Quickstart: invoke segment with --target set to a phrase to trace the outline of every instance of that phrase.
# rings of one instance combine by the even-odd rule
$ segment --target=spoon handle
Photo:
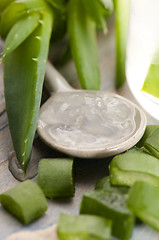
[[[47,63],[45,77],[45,83],[47,88],[51,94],[54,92],[62,92],[73,91],[74,89],[70,86],[66,80],[54,67],[51,63],[51,62],[48,61]]]

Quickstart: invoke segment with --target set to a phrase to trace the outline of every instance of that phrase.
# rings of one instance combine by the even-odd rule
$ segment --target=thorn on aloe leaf
[[[41,40],[41,37],[39,36],[34,37],[39,40]]]
[[[43,20],[39,20],[39,22],[42,26],[44,22],[43,21]]]
[[[38,62],[38,58],[32,58],[33,61]]]

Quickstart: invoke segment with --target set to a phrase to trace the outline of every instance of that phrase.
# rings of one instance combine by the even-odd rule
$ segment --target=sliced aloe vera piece
[[[110,178],[111,182],[113,185],[124,186],[131,186],[137,181],[145,181],[157,186],[159,186],[159,163],[158,159],[154,157],[149,154],[142,151],[134,148],[133,150],[130,150],[123,154],[122,154],[115,156],[110,164],[109,168],[110,172]]]
[[[115,186],[111,185],[110,178],[111,177],[106,176],[108,177],[103,177],[103,178],[97,181],[95,188],[95,190],[100,190],[113,192],[117,192],[123,194],[128,194],[129,190],[129,187]]]
[[[133,230],[134,224],[134,216],[128,209],[126,205],[126,199],[123,195],[116,192],[102,191],[92,191],[84,195],[81,203],[80,212],[82,214],[91,214],[95,215],[102,216],[112,221],[112,235],[118,238],[123,239],[130,239]]]
[[[2,60],[8,55],[16,49],[31,33],[35,30],[39,23],[40,17],[41,17],[39,13],[37,12],[33,12],[35,13],[31,13],[27,16],[19,20],[12,28],[8,34],[6,39],[3,51]]]
[[[38,169],[38,176],[37,180],[39,185],[43,191],[45,195],[46,196],[50,198],[63,197],[70,197],[74,196],[74,192],[73,171],[73,159],[65,158],[55,158],[53,159],[44,159],[40,160],[39,166]]]
[[[88,89],[97,90],[100,88],[100,75],[99,71],[97,51],[96,34],[96,25],[90,18],[86,13],[84,10],[83,2],[80,0],[70,0],[69,4],[68,13],[68,32],[71,50],[73,58],[74,61],[76,66],[77,72],[82,88]]]
[[[5,39],[8,33],[14,25],[20,18],[28,15],[33,11],[43,11],[47,6],[46,2],[43,0],[15,0],[15,1],[8,5],[4,11],[1,16],[0,27],[0,34],[3,39]]]
[[[158,202],[159,196],[159,188],[145,182],[136,182],[132,188],[127,203],[130,210],[139,218],[144,222],[148,224],[152,227],[158,231],[159,231],[159,206]]]
[[[27,224],[28,224],[37,218],[44,214],[47,209],[47,202],[43,193],[39,186],[34,182],[30,180],[28,180],[23,182],[8,190],[0,195],[0,201],[3,207],[22,222],[22,223]]]
[[[145,141],[144,146],[151,154],[152,155],[158,158],[159,158],[159,127],[154,131],[153,132]]]
[[[159,77],[158,79],[159,73],[159,64],[151,63],[148,69],[148,71],[143,85],[142,90],[158,98],[159,98]]]
[[[159,128],[159,125],[147,125],[143,136],[140,140],[136,145],[136,146],[140,148],[143,147],[146,140],[149,136],[151,136],[154,131],[158,128]]]
[[[17,157],[19,163],[24,172],[25,172],[30,159],[33,140],[36,129],[38,115],[40,104],[43,83],[45,70],[46,62],[48,55],[49,41],[51,33],[53,19],[52,12],[48,10],[43,13],[43,18],[38,28],[14,51],[10,55],[5,58],[4,63],[4,76],[5,92],[6,106],[11,134],[14,147]]]
[[[119,88],[124,84],[126,78],[125,73],[125,68],[126,52],[127,38],[128,32],[129,14],[129,10],[130,0],[114,0],[115,2],[116,20],[116,87]]]
[[[72,239],[81,240],[109,240],[111,236],[111,221],[106,219],[102,217],[87,215],[72,216],[70,215],[64,214],[60,214],[57,230],[59,238],[62,240],[74,240]]]

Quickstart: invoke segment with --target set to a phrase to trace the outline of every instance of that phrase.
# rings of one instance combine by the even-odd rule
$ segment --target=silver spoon
[[[60,73],[55,70],[56,69],[48,62],[46,72],[46,81],[48,89],[51,93],[51,97],[45,102],[40,111],[37,130],[39,135],[44,142],[51,147],[68,155],[83,158],[100,158],[112,156],[120,153],[130,148],[138,142],[143,135],[146,125],[146,118],[144,113],[140,108],[130,101],[116,94],[102,91],[84,90],[76,90],[70,86]]]

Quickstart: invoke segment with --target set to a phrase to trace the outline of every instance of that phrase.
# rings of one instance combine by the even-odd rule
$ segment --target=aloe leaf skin
[[[132,149],[127,151],[126,153],[120,154],[114,157],[111,162],[109,166],[110,176],[110,180],[113,185],[120,186],[127,186],[131,187],[137,181],[144,181],[154,185],[155,186],[159,186],[159,161],[156,157],[149,155],[151,154],[146,153],[141,150],[136,148],[132,148]]]
[[[100,75],[98,63],[97,45],[96,40],[96,25],[86,14],[84,10],[83,5],[81,0],[70,0],[68,10],[68,33],[70,44],[72,55],[76,66],[77,72],[82,88],[86,89],[99,90],[100,86]]]
[[[48,207],[47,206],[47,202],[45,197],[42,191],[38,185],[34,182],[30,180],[27,180],[17,185],[12,188],[1,194],[0,195],[0,201],[3,207],[14,216],[18,219],[24,224],[29,224],[29,223],[43,215],[46,211]]]
[[[151,155],[159,159],[159,140],[158,142],[159,136],[159,126],[158,128],[154,130],[152,134],[148,137],[147,138],[144,143],[144,147],[148,150]]]
[[[10,3],[14,1],[15,0],[1,0],[0,3],[0,12],[2,12]]]
[[[32,11],[42,11],[46,6],[47,8],[47,3],[43,0],[15,0],[15,1],[8,5],[4,11],[1,16],[0,27],[0,34],[3,40],[4,39],[7,37],[7,35],[16,22],[22,17],[29,15]]]
[[[39,23],[40,17],[41,17],[39,13],[37,12],[35,12],[28,15],[28,16],[21,19],[14,25],[7,36],[4,47],[2,55],[2,60],[8,55],[16,49],[31,33],[35,30]]]
[[[143,91],[155,97],[159,98],[159,64],[153,64],[151,63],[148,70],[144,83],[142,89]]]
[[[156,129],[159,128],[159,125],[147,125],[143,136],[140,140],[136,145],[136,147],[140,148],[143,147],[145,142],[147,138],[151,136]]]
[[[61,10],[64,10],[64,0],[45,0],[49,3],[54,7]]]
[[[97,27],[101,28],[105,33],[107,30],[106,22],[105,17],[106,11],[103,4],[100,1],[96,0],[86,0],[88,1],[83,1],[83,4],[87,13],[95,23],[96,23]]]
[[[116,21],[116,87],[119,88],[124,84],[126,78],[125,73],[125,68],[126,52],[127,38],[128,32],[129,14],[129,10],[130,0],[115,0]]]
[[[67,158],[51,158],[49,159],[41,159],[39,163],[38,170],[38,174],[37,181],[39,185],[43,191],[46,197],[51,198],[56,198],[60,197],[61,198],[69,198],[74,196],[74,191],[73,170],[73,159]]]
[[[46,61],[48,56],[49,42],[50,37],[52,28],[53,18],[52,12],[48,11],[43,12],[43,17],[38,28],[14,51],[10,55],[5,58],[4,63],[4,76],[5,92],[6,106],[11,134],[14,147],[17,157],[19,163],[24,172],[25,172],[30,159],[33,140],[36,129],[38,115],[40,104],[43,83],[45,71]]]

